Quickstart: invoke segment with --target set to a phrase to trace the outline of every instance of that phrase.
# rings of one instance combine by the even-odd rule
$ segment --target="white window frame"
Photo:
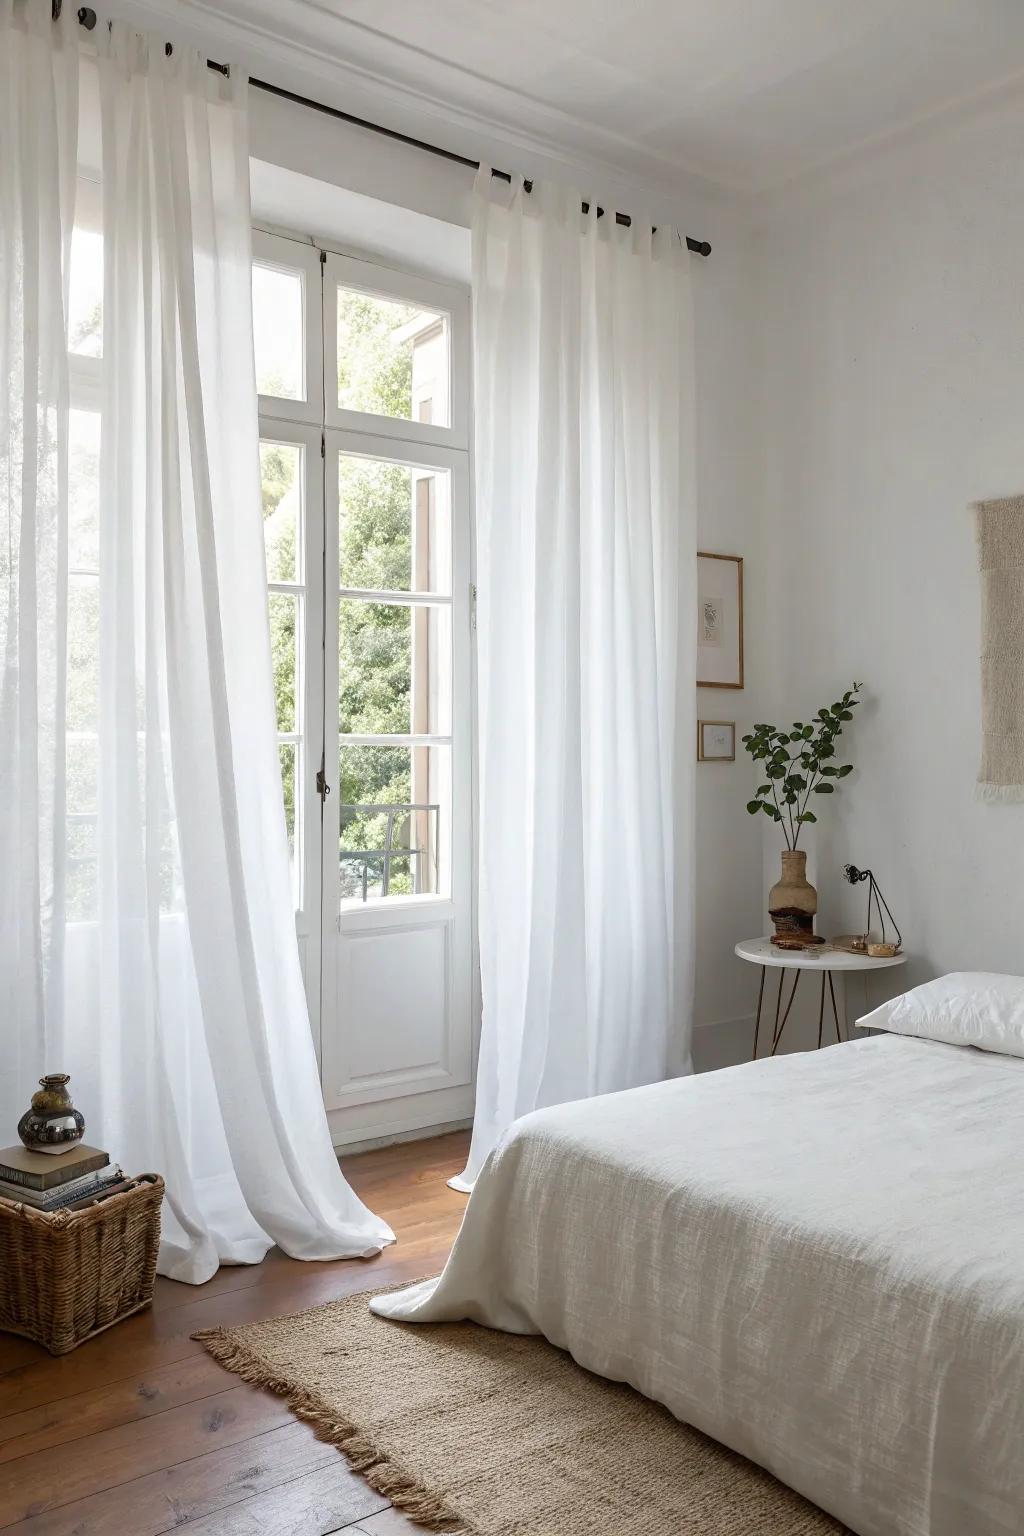
[[[303,399],[259,394],[259,414],[277,421],[289,421],[314,426],[319,434],[323,419],[324,395],[324,359],[323,348],[321,252],[309,241],[276,235],[254,228],[252,250],[254,264],[300,276],[302,287],[302,322],[304,342]]]
[[[406,445],[431,445],[466,450],[469,446],[469,297],[461,290],[411,274],[348,256],[328,253],[324,270],[323,349],[325,389],[325,422],[328,427],[382,436]],[[337,380],[338,368],[336,290],[339,285],[392,302],[415,304],[446,317],[449,355],[449,426],[342,409],[338,404],[337,389],[326,388],[327,380]]]
[[[416,913],[452,923],[451,973],[470,978],[463,1009],[468,1017],[474,1004],[473,929],[475,901],[473,882],[474,793],[472,744],[470,389],[469,296],[464,289],[342,254],[298,237],[256,229],[253,235],[253,261],[302,276],[305,341],[305,400],[259,395],[260,439],[301,442],[306,450],[304,570],[307,609],[304,688],[305,770],[301,799],[305,827],[296,826],[297,854],[303,865],[303,907],[296,915],[317,1058],[323,1062],[323,1002],[335,994],[336,944],[324,948],[324,933],[383,931],[416,922]],[[342,453],[448,472],[451,502],[452,562],[450,591],[442,594],[346,588],[344,595],[412,607],[424,604],[449,607],[452,618],[452,733],[341,737],[337,706],[339,694],[338,620],[341,597],[337,457]],[[452,773],[448,832],[441,835],[451,861],[450,878],[444,891],[340,904],[340,750],[343,744],[365,741],[382,745],[441,745],[450,748]],[[336,283],[396,302],[419,304],[448,318],[450,426],[443,426],[340,409],[331,382],[337,378]],[[430,1073],[411,1069],[404,1087],[395,1082],[341,1091],[337,1104],[373,1102],[435,1086],[470,1082],[472,1042],[452,1039],[447,1068]],[[323,761],[329,794],[322,800],[314,777]]]
[[[324,816],[324,910],[339,913],[347,926],[377,926],[383,911],[398,911],[425,904],[452,903],[460,887],[469,892],[472,875],[472,827],[470,606],[471,602],[469,520],[454,509],[468,509],[469,467],[467,454],[457,449],[382,439],[374,434],[327,428],[326,569],[336,577],[327,588],[325,634],[339,634],[339,602],[351,597],[361,601],[413,608],[432,606],[447,608],[451,614],[452,714],[450,733],[400,733],[371,735],[340,732],[336,709],[326,711],[325,744],[327,763],[340,765],[340,750],[347,745],[423,747],[436,746],[450,748],[452,765],[452,804],[447,809],[450,822],[442,842],[448,848],[451,868],[446,892],[400,895],[365,902],[339,900],[338,849],[340,829],[340,796],[333,815]],[[339,577],[339,491],[336,465],[341,454],[448,472],[452,509],[451,593],[396,592],[392,589],[341,588]],[[337,700],[340,687],[340,663],[336,644],[326,651],[325,699]]]
[[[267,592],[294,593],[300,597],[296,655],[297,677],[295,730],[277,733],[278,745],[294,742],[298,745],[294,794],[295,816],[295,849],[300,868],[299,903],[295,913],[296,930],[312,1011],[318,991],[307,983],[319,974],[321,939],[321,839],[317,832],[321,804],[314,779],[323,754],[323,647],[310,642],[312,637],[323,634],[323,500],[322,435],[319,426],[261,413],[259,420],[259,443],[294,445],[302,448],[301,526],[298,531],[297,550],[301,556],[299,579],[294,582],[267,581]]]

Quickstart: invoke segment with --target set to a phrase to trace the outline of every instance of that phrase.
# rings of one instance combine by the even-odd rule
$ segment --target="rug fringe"
[[[422,1486],[402,1468],[391,1461],[372,1439],[350,1422],[339,1419],[317,1395],[272,1372],[261,1357],[238,1342],[226,1328],[212,1328],[191,1334],[218,1363],[247,1382],[281,1396],[295,1415],[311,1426],[317,1439],[339,1448],[352,1468],[377,1492],[418,1523],[449,1536],[480,1536],[441,1496]]]
[[[1024,785],[998,784],[981,781],[975,785],[975,800],[987,803],[1019,803],[1024,801]]]

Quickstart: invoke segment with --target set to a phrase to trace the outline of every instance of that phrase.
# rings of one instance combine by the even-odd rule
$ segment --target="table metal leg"
[[[752,1061],[757,1059],[759,1032],[767,967],[761,966],[761,973],[754,1034]]]
[[[771,1053],[772,1057],[776,1054],[787,1021],[790,1013],[802,973],[800,969],[795,969],[792,990],[785,1011],[774,1035]],[[779,1002],[781,1000],[783,986],[784,970],[780,968]],[[778,1008],[775,1018],[778,1022]]]
[[[822,1045],[826,976],[827,973],[823,971],[821,977],[818,1029],[817,1040],[817,1049],[820,1049]]]
[[[833,982],[832,972],[828,970],[827,975],[836,1030],[837,1043],[842,1043],[844,1039],[844,1035],[841,1029]]]

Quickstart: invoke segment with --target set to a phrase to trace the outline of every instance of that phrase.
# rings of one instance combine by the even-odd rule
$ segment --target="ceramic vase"
[[[769,913],[776,935],[808,935],[813,933],[817,902],[816,888],[806,879],[806,852],[802,850],[786,850],[781,853],[782,869],[781,878],[769,891]]]
[[[75,1108],[67,1089],[69,1074],[50,1074],[39,1079],[40,1087],[32,1096],[31,1107],[22,1117],[18,1125],[18,1135],[28,1150],[57,1154],[68,1151],[80,1141],[84,1133],[84,1116]]]

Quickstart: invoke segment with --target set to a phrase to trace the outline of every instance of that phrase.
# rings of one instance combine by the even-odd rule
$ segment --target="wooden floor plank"
[[[353,1523],[374,1517],[374,1511],[392,1513],[385,1501],[348,1469],[339,1453],[334,1463],[189,1524],[185,1528],[188,1536],[333,1536],[336,1532],[353,1530]],[[425,1536],[421,1526],[417,1536]]]
[[[64,1505],[10,1527],[10,1536],[162,1536],[218,1511],[249,1500],[270,1488],[286,1483],[300,1484],[305,1475],[338,1462],[340,1453],[333,1447],[317,1441],[308,1427],[296,1421],[280,1429],[148,1475],[99,1494]]]
[[[224,1373],[209,1356],[202,1354],[146,1374],[136,1374],[105,1387],[89,1390],[24,1412],[0,1418],[0,1463],[97,1433],[225,1390]]]
[[[0,1334],[0,1510],[9,1530],[33,1536],[155,1536],[172,1529],[208,1536],[313,1536],[367,1526],[371,1536],[406,1536],[410,1527],[348,1470],[336,1449],[321,1444],[273,1398],[241,1385],[208,1357],[189,1335],[208,1326],[230,1326],[298,1310],[362,1290],[431,1275],[442,1267],[465,1210],[465,1198],[447,1189],[445,1180],[465,1165],[469,1135],[459,1134],[377,1150],[342,1162],[352,1186],[394,1229],[399,1241],[374,1260],[300,1264],[274,1249],[260,1266],[224,1268],[202,1288],[160,1280],[153,1307],[57,1360],[32,1343]]]
[[[237,1443],[290,1423],[293,1417],[281,1398],[239,1383],[219,1393],[65,1444],[56,1455],[47,1449],[24,1456],[0,1466],[0,1528],[64,1504],[98,1493],[152,1472],[201,1456],[218,1445]]]
[[[344,1536],[424,1536],[423,1526],[414,1525],[402,1512],[390,1507],[383,1511],[367,1518],[360,1518],[355,1525],[344,1530]]]

